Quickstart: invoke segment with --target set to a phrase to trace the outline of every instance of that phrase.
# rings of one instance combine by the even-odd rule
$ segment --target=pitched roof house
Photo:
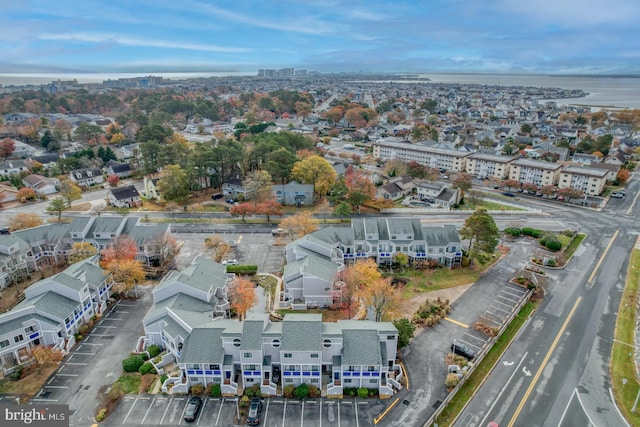
[[[142,204],[139,193],[134,185],[126,185],[128,186],[123,186],[111,188],[108,193],[108,197],[111,205],[121,208],[129,208],[139,206],[143,205]]]
[[[74,181],[81,186],[89,186],[103,183],[104,179],[101,170],[98,168],[85,168],[83,169],[72,170],[69,175],[70,179]]]

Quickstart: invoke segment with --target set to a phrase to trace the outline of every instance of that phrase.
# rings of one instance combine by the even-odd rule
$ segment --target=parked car
[[[476,354],[471,348],[464,344],[458,341],[454,340],[452,344],[451,345],[451,351],[455,354],[457,354],[471,360],[475,358]]]
[[[216,194],[212,194],[212,200],[217,200],[222,198],[225,196],[221,193],[214,193]]]
[[[619,192],[612,192],[610,196],[610,197],[615,198],[623,198],[624,196],[624,194],[618,191]]]
[[[514,193],[508,192],[503,192],[502,194],[507,197],[515,197],[516,195]]]
[[[0,234],[10,234],[10,228],[8,227],[4,227],[0,228]]]
[[[250,402],[249,410],[247,418],[247,425],[255,426],[260,423],[260,417],[262,405],[260,398],[252,398]]]
[[[277,229],[272,230],[271,234],[275,237],[281,237],[286,236],[288,235],[288,231],[281,228],[277,228]]]
[[[235,202],[235,200],[231,198],[227,199],[226,198],[226,203],[230,204],[234,204]]]
[[[223,260],[221,264],[226,266],[229,265],[238,265],[238,263],[237,259],[230,259],[226,260]]]
[[[202,406],[202,399],[197,396],[192,396],[189,400],[186,407],[184,414],[184,420],[190,422],[195,421],[200,410]]]

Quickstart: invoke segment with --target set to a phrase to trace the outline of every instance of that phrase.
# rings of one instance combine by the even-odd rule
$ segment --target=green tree
[[[185,172],[179,165],[169,165],[164,168],[165,176],[158,181],[157,187],[162,196],[162,199],[167,202],[173,202],[180,205],[185,206],[190,194],[190,190],[189,181]]]
[[[84,122],[79,124],[74,132],[74,136],[80,140],[80,141],[95,145],[98,144],[100,135],[104,135],[105,133],[101,126]]]
[[[265,170],[257,170],[248,174],[243,183],[245,187],[246,191],[245,195],[247,199],[254,201],[254,209],[260,201],[269,199],[271,196],[272,179],[270,174]]]
[[[143,174],[147,175],[156,173],[160,167],[160,151],[162,147],[158,142],[152,141],[145,142],[140,145],[141,166]]]
[[[62,212],[69,208],[66,200],[62,197],[57,197],[52,199],[50,203],[46,209],[48,213],[57,214],[59,221],[61,218]]]
[[[279,180],[284,185],[291,175],[292,170],[295,164],[298,160],[287,148],[282,147],[274,151],[271,152],[266,155],[266,162],[264,165],[264,169],[270,173],[274,180]]]
[[[478,208],[466,219],[463,227],[460,231],[461,238],[469,240],[469,251],[473,250],[485,252],[489,253],[493,253],[499,241],[499,231],[492,216],[488,213],[486,209]]]
[[[350,217],[351,215],[352,210],[350,205],[346,202],[340,202],[336,207],[334,211],[334,213],[342,219]]]
[[[327,194],[335,180],[337,175],[335,171],[328,161],[318,155],[314,155],[305,158],[295,164],[291,174],[292,178],[302,183],[313,185],[315,193],[321,196]]]
[[[531,125],[527,123],[525,123],[521,125],[521,132],[527,134],[531,133],[532,129]]]
[[[464,194],[469,191],[472,187],[472,176],[466,173],[462,173],[457,175],[452,184],[452,187],[460,190],[462,194],[461,193],[461,197],[464,198]]]
[[[398,329],[398,342],[397,344],[399,350],[409,345],[411,339],[413,338],[416,327],[406,318],[402,318],[397,320],[393,321],[394,326]]]

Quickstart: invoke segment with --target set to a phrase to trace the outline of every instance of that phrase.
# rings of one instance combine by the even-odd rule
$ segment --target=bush
[[[303,383],[296,387],[294,393],[295,397],[301,400],[309,397],[309,388],[307,384]]]
[[[18,365],[8,376],[11,381],[18,381],[22,375],[24,369],[22,365]]]
[[[309,388],[309,397],[314,398],[320,397],[321,396],[321,392],[319,388],[313,385],[309,385],[308,390]]]
[[[164,382],[170,377],[166,374],[162,374],[160,377],[160,381],[161,385],[165,383]]]
[[[160,346],[156,345],[150,345],[147,349],[147,350],[149,354],[150,358],[155,358],[162,350],[162,348]]]
[[[453,373],[449,373],[446,378],[446,379],[445,383],[447,388],[454,388],[459,383],[460,379],[457,375]]]
[[[544,234],[542,230],[532,228],[528,227],[525,227],[521,229],[522,233],[522,234],[536,238],[540,238]]]
[[[142,364],[138,370],[142,376],[143,375],[150,373],[155,373],[155,369],[153,365],[149,362],[147,361]]]
[[[368,393],[368,389],[362,387],[357,389],[357,396],[360,398],[364,398],[368,397],[369,391]]]
[[[287,398],[293,397],[295,386],[290,384],[290,385],[285,386],[283,392],[284,397],[289,397]]]
[[[212,393],[210,393],[212,397],[220,397],[221,395],[221,385],[217,383],[215,383],[212,385],[211,392]]]
[[[343,391],[344,394],[349,396],[353,397],[356,395],[357,389],[353,388],[344,388]]]
[[[104,408],[100,409],[96,416],[96,421],[101,422],[106,418],[107,412],[107,408]]]
[[[545,242],[545,244],[546,248],[552,251],[558,251],[563,248],[561,242],[554,237],[554,239],[550,239]]]
[[[191,386],[190,390],[191,394],[198,395],[202,395],[204,392],[205,391],[205,387],[201,384],[196,384],[192,386]]]
[[[564,230],[561,234],[568,237],[573,237],[576,233],[574,231],[570,230]]]
[[[522,229],[514,227],[509,227],[504,229],[504,233],[509,235],[513,237],[517,237],[524,233],[523,232]]]
[[[122,367],[125,372],[138,372],[144,363],[144,358],[140,355],[132,355],[122,361]]]
[[[245,389],[245,395],[249,397],[261,397],[260,384],[255,384],[251,387],[249,387]]]

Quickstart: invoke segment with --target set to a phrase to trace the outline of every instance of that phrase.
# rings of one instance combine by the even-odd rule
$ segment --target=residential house
[[[128,163],[124,163],[118,162],[114,160],[109,160],[103,167],[103,169],[107,175],[107,176],[116,175],[120,178],[126,178],[130,176],[133,172],[132,168]]]
[[[576,163],[581,163],[579,164],[587,165],[596,164],[602,162],[602,158],[596,155],[584,153],[575,153],[572,157],[572,161]]]
[[[24,290],[25,299],[10,311],[0,315],[0,364],[5,374],[18,366],[31,360],[30,349],[37,345],[52,346],[66,352],[76,343],[74,336],[82,325],[90,321],[93,316],[105,309],[113,284],[110,275],[104,273],[98,264],[98,257],[96,256],[72,265],[64,271],[35,283]]]
[[[35,174],[31,174],[24,177],[22,181],[25,187],[31,188],[40,196],[54,194],[58,191],[58,188],[60,184],[59,180],[56,178],[49,178],[39,175]]]
[[[233,198],[241,197],[246,200],[247,196],[247,190],[243,183],[241,179],[237,178],[229,178],[222,184],[222,191],[224,195]]]
[[[104,178],[100,169],[98,168],[86,168],[82,169],[72,170],[69,175],[70,179],[76,182],[79,186],[83,186],[87,187],[98,184],[102,184],[104,182]]]
[[[600,195],[606,188],[606,186],[608,171],[604,169],[580,166],[567,166],[561,171],[558,183],[558,188],[572,188],[581,190],[586,194],[584,195],[595,196]]]
[[[512,162],[511,165],[509,178],[522,183],[526,182],[533,183],[539,187],[550,185],[556,185],[558,181],[563,166],[560,164],[528,159],[519,159]]]
[[[284,205],[294,205],[298,206],[305,205],[313,205],[314,201],[314,188],[312,184],[301,184],[295,181],[292,181],[283,185],[272,185],[272,193],[274,196],[276,201]]]
[[[614,152],[609,154],[604,160],[604,163],[613,165],[622,166],[627,162],[627,156],[620,150],[615,150]]]
[[[143,182],[143,186],[142,195],[147,198],[152,199],[159,199],[160,195],[159,191],[157,189],[157,184],[160,178],[151,178],[145,175]]]
[[[460,193],[459,189],[450,188],[444,182],[430,181],[422,181],[417,184],[416,189],[417,197],[424,201],[436,206],[448,209],[452,208],[454,204],[458,203],[460,198]]]
[[[610,182],[614,182],[617,178],[617,176],[621,168],[619,165],[602,162],[603,163],[594,164],[589,167],[596,169],[602,169],[607,171],[606,181]]]
[[[17,191],[19,190],[12,186],[9,181],[0,181],[0,207],[4,203],[15,201],[17,200]]]
[[[45,153],[45,154],[30,156],[27,161],[27,166],[31,169],[34,163],[37,162],[41,164],[45,170],[48,170],[51,166],[56,165],[59,158],[58,154],[54,153]]]
[[[15,145],[14,151],[11,153],[10,157],[16,159],[25,159],[31,156],[36,154],[36,149],[30,145],[18,140],[13,140]]]
[[[400,176],[389,179],[387,183],[381,186],[376,189],[376,197],[393,200],[401,198],[410,194],[415,191],[416,185],[413,178],[409,176]]]
[[[142,204],[139,193],[134,185],[129,185],[125,186],[122,186],[111,188],[108,193],[109,202],[113,206],[120,208],[128,208],[141,206]]]
[[[28,166],[24,160],[8,160],[6,161],[0,161],[0,175],[7,177],[13,174],[18,174],[28,171]]]
[[[480,179],[493,179],[502,180],[508,177],[511,163],[518,158],[515,156],[505,156],[482,153],[474,153],[466,157],[466,172]]]
[[[434,168],[456,172],[464,172],[466,164],[465,159],[470,153],[461,151],[434,147],[419,143],[413,144],[409,142],[397,142],[377,141],[372,144],[373,148],[373,156],[381,160],[386,161],[394,158],[406,162],[415,161],[419,164]]]

